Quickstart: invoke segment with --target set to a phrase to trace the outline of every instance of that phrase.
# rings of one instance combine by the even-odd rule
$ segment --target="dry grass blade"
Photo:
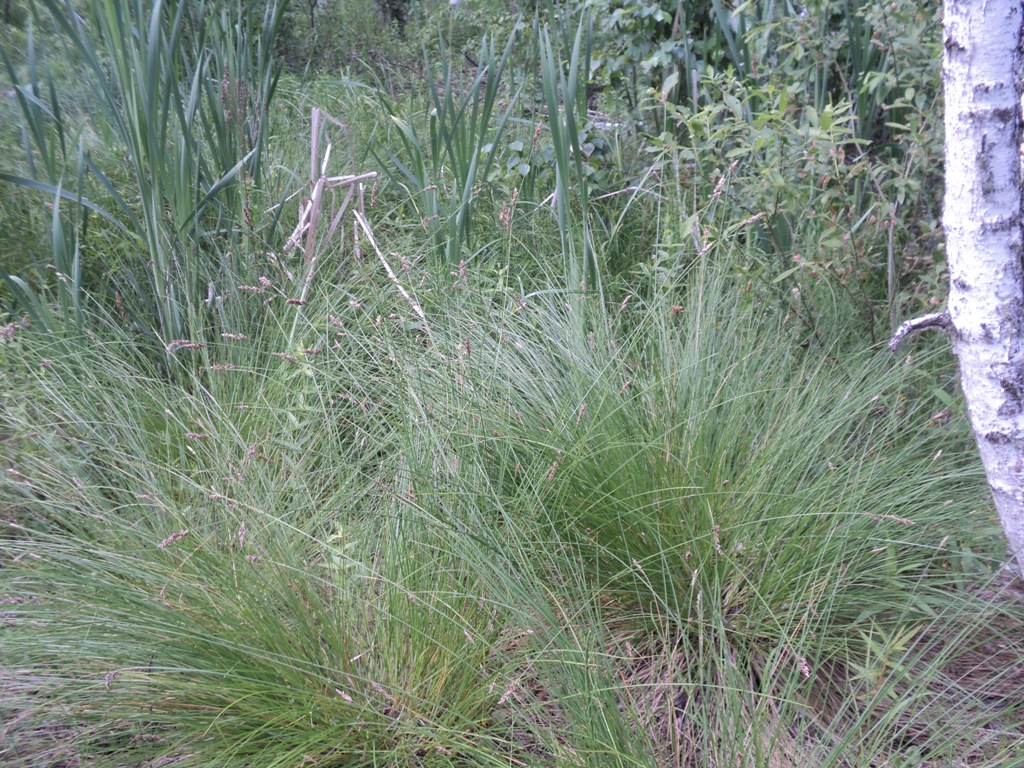
[[[401,284],[378,245],[371,229],[364,215],[360,210],[355,213],[355,218],[370,242],[385,269],[389,279],[397,288],[419,318],[426,324],[426,316],[421,306],[408,292]],[[424,329],[429,334],[429,327],[425,325]]]

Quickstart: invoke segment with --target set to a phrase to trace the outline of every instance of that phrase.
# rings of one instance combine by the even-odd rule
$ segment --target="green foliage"
[[[6,26],[12,28],[21,29],[26,27],[29,15],[28,11],[24,3],[13,0],[3,0],[0,20]]]
[[[865,764],[914,748],[996,766],[1008,753],[973,739],[978,726],[1009,729],[1020,702],[990,706],[1001,679],[978,681],[951,671],[991,617],[1018,623],[1012,610],[951,589],[947,571],[958,556],[992,550],[990,525],[965,524],[965,510],[982,504],[985,483],[963,453],[963,419],[933,424],[928,368],[866,353],[835,363],[793,353],[784,324],[770,309],[745,312],[729,278],[708,260],[609,314],[591,296],[488,294],[474,277],[455,287],[422,265],[402,278],[434,312],[410,328],[407,303],[390,282],[361,275],[347,296],[323,287],[261,338],[234,339],[178,359],[192,387],[161,380],[130,339],[114,333],[102,345],[71,345],[18,334],[9,376],[28,397],[5,411],[3,427],[18,459],[4,481],[3,594],[9,596],[3,650],[7,762],[26,765],[69,756],[85,761],[181,760],[198,765],[291,765],[309,756],[326,765],[507,765],[510,759],[555,767],[573,755],[583,765],[659,765],[679,748],[717,763],[757,765],[778,749],[797,750],[803,765]],[[930,713],[910,731],[902,724],[911,704]]]
[[[125,154],[132,192],[117,190],[104,172],[90,160],[81,135],[74,138],[78,155],[78,192],[69,198],[84,209],[98,211],[129,238],[128,247],[145,252],[144,265],[129,263],[114,286],[139,329],[163,340],[184,339],[203,325],[200,297],[234,291],[227,274],[233,270],[228,251],[244,242],[233,237],[236,227],[252,227],[248,189],[261,183],[266,121],[277,81],[277,68],[270,56],[280,17],[278,4],[267,5],[261,19],[253,13],[263,5],[240,1],[232,6],[191,7],[183,3],[136,3],[125,5],[97,0],[89,5],[89,26],[67,2],[45,0],[45,7],[84,67],[94,106],[101,116],[100,128]],[[8,63],[31,140],[25,144],[30,177],[3,176],[6,181],[68,197],[58,186],[71,145],[52,77],[48,77],[49,106],[29,96],[39,92],[38,67],[29,49],[30,82],[24,87],[18,85],[13,67]],[[84,173],[91,175],[114,207],[111,213],[82,198]],[[43,158],[43,174],[35,170],[36,157]],[[55,250],[52,258],[65,263],[68,258]]]
[[[555,167],[555,200],[557,221],[561,244],[563,269],[569,291],[593,291],[601,298],[601,271],[591,230],[587,173],[583,170],[585,159],[579,126],[586,111],[585,83],[581,82],[580,74],[589,71],[592,33],[589,16],[583,15],[580,19],[569,57],[567,72],[560,61],[561,49],[552,43],[550,30],[545,27],[539,33],[542,90],[546,107]],[[573,215],[573,191],[578,197],[579,214]],[[575,240],[577,225],[582,235],[581,247]]]
[[[767,179],[775,179],[778,196],[740,202],[739,219],[760,214],[783,265],[796,255],[816,274],[829,273],[830,285],[849,296],[869,335],[876,337],[876,320],[886,314],[886,326],[895,327],[904,315],[935,307],[944,264],[936,237],[941,146],[938,69],[941,41],[935,11],[910,2],[889,4],[822,2],[801,9],[777,3],[747,3],[730,10],[718,2],[680,6],[626,5],[600,17],[605,25],[594,43],[595,78],[622,86],[627,72],[626,103],[655,139],[653,152],[671,130],[684,145],[693,143],[688,115],[713,119],[712,131],[744,133],[743,122],[751,125],[751,146],[699,146],[694,151],[724,151],[744,164],[777,134],[797,130],[796,142],[784,138],[779,163],[756,164]],[[820,195],[800,182],[796,201],[788,191],[790,162],[807,169],[807,159],[819,156],[821,130],[832,136],[824,142],[836,158],[805,178],[823,188]],[[779,221],[778,211],[822,211],[833,221],[823,228],[814,223],[809,238],[792,231],[791,221]],[[659,47],[670,19],[679,32]],[[650,52],[638,70],[636,61]]]
[[[415,4],[402,28],[368,2],[200,5],[93,2],[86,30],[55,0],[28,27],[4,31],[6,158],[0,205],[11,312],[0,324],[0,714],[4,765],[387,766],[1008,766],[1021,740],[1021,607],[942,341],[895,358],[874,348],[889,321],[936,301],[943,276],[937,211],[941,113],[938,85],[939,30],[925,4],[701,3]],[[313,184],[354,172],[377,181],[351,190],[364,218],[354,236],[347,220],[302,233],[302,259],[278,246],[277,228],[291,229],[308,168]],[[306,78],[289,75],[278,93],[273,49]],[[308,72],[340,68],[373,81],[309,78]]]
[[[480,194],[479,183],[487,178],[518,95],[514,93],[506,100],[504,114],[493,115],[517,33],[512,30],[500,59],[496,59],[494,46],[484,39],[477,57],[477,70],[467,88],[459,87],[460,71],[454,65],[452,55],[445,56],[439,78],[434,73],[429,61],[425,61],[428,92],[427,104],[429,140],[422,139],[412,121],[399,115],[399,110],[381,94],[381,107],[395,127],[403,152],[401,156],[384,147],[398,181],[407,187],[409,195],[416,201],[415,210],[428,233],[437,258],[446,265],[457,265],[466,259],[471,246],[474,200]]]
[[[620,0],[587,0],[583,5],[599,19],[601,33],[591,72],[600,80],[621,91],[630,109],[637,115],[647,87],[673,92],[674,102],[698,106],[697,82],[709,71],[723,71],[729,68],[741,79],[757,77],[757,55],[762,49],[753,45],[748,33],[757,26],[768,24],[780,17],[797,13],[791,2],[768,1],[727,5],[720,0],[701,0],[697,2],[681,2],[677,0],[643,0],[639,2]]]
[[[407,32],[406,25],[410,12],[415,16],[416,8],[409,9],[409,3],[398,0],[393,13],[389,8],[390,3],[377,0],[297,0],[289,3],[283,14],[281,30],[277,39],[277,51],[289,69],[297,73],[309,72],[335,76],[341,72],[350,72],[383,79],[393,77],[403,82],[409,76],[403,70],[416,62],[418,43]]]

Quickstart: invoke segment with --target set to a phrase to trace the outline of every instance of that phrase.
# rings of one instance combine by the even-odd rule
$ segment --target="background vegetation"
[[[988,499],[944,341],[917,338],[893,356],[882,345],[900,319],[942,304],[940,20],[932,2],[852,0],[477,2],[78,0],[11,0],[0,7],[4,67],[0,183],[0,403],[0,755],[9,766],[1009,766],[1022,764],[1022,590]]]

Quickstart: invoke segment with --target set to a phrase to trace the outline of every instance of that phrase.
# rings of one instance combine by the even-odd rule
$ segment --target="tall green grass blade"
[[[0,275],[11,290],[20,309],[26,312],[34,326],[47,332],[59,332],[63,328],[50,309],[48,300],[39,297],[27,282],[21,277],[8,273],[0,266]]]
[[[542,90],[547,108],[548,122],[553,148],[556,174],[554,198],[566,280],[570,291],[592,291],[601,296],[601,270],[591,231],[588,184],[579,132],[577,106],[582,95],[585,106],[585,84],[579,81],[582,65],[589,70],[591,27],[588,15],[584,14],[579,21],[566,74],[547,27],[540,28],[538,36],[540,51]],[[578,220],[573,213],[573,189],[579,198],[580,214]],[[582,230],[582,245],[576,243],[576,226]]]
[[[508,96],[503,113],[495,114],[500,95],[507,86],[506,72],[517,37],[517,27],[512,28],[499,60],[491,40],[483,38],[477,57],[477,70],[469,86],[462,91],[457,80],[458,69],[453,65],[451,52],[441,44],[442,70],[436,73],[425,50],[425,76],[428,82],[427,137],[421,138],[412,119],[398,115],[400,110],[379,93],[381,107],[397,129],[402,155],[384,146],[383,154],[398,172],[396,176],[409,184],[412,193],[418,200],[423,223],[431,237],[432,248],[443,264],[454,265],[464,260],[472,242],[474,210],[482,182],[487,178],[523,88],[522,84]]]
[[[102,217],[116,227],[124,234],[129,237],[133,234],[119,220],[106,210],[87,198],[55,185],[33,179],[0,172],[0,180],[9,183],[46,194],[56,196],[92,211]]]

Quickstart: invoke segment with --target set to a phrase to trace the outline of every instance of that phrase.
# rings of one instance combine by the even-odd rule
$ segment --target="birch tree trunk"
[[[944,17],[945,169],[946,187],[943,220],[947,243],[950,280],[947,327],[952,338],[970,418],[995,504],[1012,551],[1024,573],[1024,286],[1021,166],[1022,113],[1021,92],[1022,0],[945,0]]]

